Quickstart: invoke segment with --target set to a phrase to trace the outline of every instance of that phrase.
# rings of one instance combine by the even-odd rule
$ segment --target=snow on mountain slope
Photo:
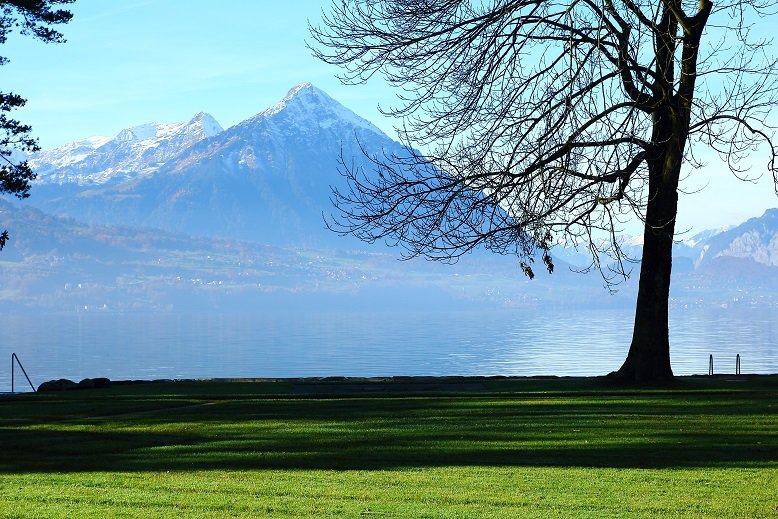
[[[291,89],[283,101],[228,129],[218,136],[195,145],[162,168],[159,175],[134,187],[132,193],[143,193],[143,198],[156,200],[144,215],[144,225],[159,226],[195,234],[222,235],[280,245],[330,245],[348,243],[325,228],[323,215],[332,213],[331,187],[344,184],[338,171],[341,154],[357,165],[371,167],[360,146],[370,153],[380,153],[383,149],[402,154],[404,148],[375,127],[308,82]]]
[[[53,169],[61,169],[66,168],[84,160],[98,148],[111,140],[111,138],[102,136],[94,136],[82,140],[67,144],[51,150],[44,150],[35,154],[30,157],[30,162],[35,171],[39,171],[39,177],[42,177],[41,172]]]
[[[229,128],[217,139],[191,148],[166,166],[173,172],[182,171],[196,162],[219,156],[226,167],[263,168],[281,160],[293,159],[296,154],[302,156],[324,152],[329,156],[340,150],[341,145],[356,149],[356,142],[371,143],[377,142],[397,144],[371,123],[357,115],[319,89],[309,83],[303,83],[291,89],[284,99],[275,105]]]
[[[338,173],[340,154],[356,167],[373,167],[363,150],[371,154],[407,152],[403,146],[311,84],[305,83],[294,88],[277,104],[207,139],[201,139],[171,156],[160,151],[165,146],[181,149],[185,145],[173,146],[178,135],[190,136],[192,132],[183,131],[174,126],[146,125],[127,129],[76,165],[90,165],[79,178],[82,184],[40,186],[32,203],[46,211],[62,214],[94,224],[112,223],[153,227],[200,236],[220,236],[284,245],[333,245],[340,237],[326,229],[322,215],[332,213],[331,186],[343,185],[344,180]],[[205,129],[209,128],[204,115],[198,125]],[[132,164],[132,174],[126,174],[128,161]],[[100,159],[99,167],[89,163]]]
[[[84,186],[104,184],[108,182],[126,180],[155,173],[160,166],[196,143],[221,132],[221,126],[209,114],[199,113],[186,123],[164,124],[151,123],[124,129],[113,138],[103,137],[92,137],[51,150],[43,151],[30,156],[30,166],[38,173],[38,184],[76,184]]]
[[[717,258],[731,258],[746,259],[765,266],[778,267],[778,209],[769,209],[761,217],[753,218],[738,226],[710,238],[704,246],[697,265],[709,263]]]
[[[372,132],[385,137],[385,134],[373,124],[359,116],[336,101],[327,94],[310,83],[306,82],[291,89],[282,101],[245,122],[261,119],[270,119],[280,115],[284,121],[291,125],[298,125],[300,121],[310,120],[312,114],[316,115],[317,124],[321,127],[325,128],[341,126],[349,126]]]
[[[691,248],[700,248],[708,241],[717,235],[734,228],[734,226],[732,225],[722,227],[713,229],[706,229],[690,237],[681,239],[681,243],[682,243]]]

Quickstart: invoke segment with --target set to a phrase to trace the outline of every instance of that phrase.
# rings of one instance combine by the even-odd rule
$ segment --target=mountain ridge
[[[30,202],[46,212],[69,216],[90,224],[116,224],[155,228],[197,236],[215,236],[266,243],[280,246],[362,248],[367,246],[350,237],[342,238],[326,230],[323,216],[331,211],[331,187],[346,187],[338,171],[340,158],[355,158],[352,167],[370,168],[372,164],[364,154],[407,152],[402,145],[310,83],[302,83],[292,88],[282,100],[225,130],[207,113],[200,112],[186,123],[163,124],[151,123],[127,128],[113,138],[93,137],[42,153],[32,161],[48,157],[59,177],[43,168]],[[778,266],[778,209],[730,230],[706,230],[674,243],[674,256],[677,269],[693,269],[709,263],[718,257],[735,257],[772,267]],[[590,263],[584,253],[558,249],[551,255],[580,267]],[[641,235],[623,238],[624,251],[631,257],[640,258]],[[67,167],[79,171],[68,180],[63,172]]]
[[[187,122],[177,123],[149,123],[133,126],[122,130],[113,137],[94,136],[49,150],[38,152],[27,157],[37,175],[36,185],[56,184],[54,185],[71,184],[90,186],[131,179],[139,176],[153,174],[158,168],[159,164],[170,160],[193,144],[223,131],[217,121],[207,113],[199,112]]]
[[[748,259],[758,264],[773,267],[778,267],[778,209],[768,209],[762,216],[752,218],[740,225],[710,237],[705,243],[695,265],[700,266],[722,257]]]
[[[356,238],[340,238],[325,228],[323,212],[331,209],[330,199],[332,186],[344,186],[344,180],[338,173],[340,156],[354,157],[356,167],[371,167],[370,159],[362,153],[405,153],[405,148],[387,136],[376,127],[309,83],[304,83],[293,88],[280,102],[224,130],[176,148],[176,153],[163,162],[156,161],[153,146],[139,154],[144,160],[135,171],[122,175],[113,174],[119,168],[110,162],[102,164],[110,174],[103,183],[37,185],[33,205],[49,213],[70,216],[90,224],[121,224],[151,227],[198,236],[215,236],[287,246],[357,246]],[[131,143],[148,142],[152,133],[156,136],[172,133],[144,125],[123,134]],[[117,145],[115,139],[98,149]]]

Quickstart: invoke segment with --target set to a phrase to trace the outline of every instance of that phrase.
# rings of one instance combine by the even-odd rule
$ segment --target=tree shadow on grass
[[[674,397],[643,399],[549,399],[458,398],[266,399],[228,401],[202,408],[184,408],[157,413],[33,424],[25,427],[0,427],[0,473],[48,472],[288,469],[382,469],[453,466],[529,466],[641,468],[714,467],[778,467],[778,409],[758,399],[691,400]]]

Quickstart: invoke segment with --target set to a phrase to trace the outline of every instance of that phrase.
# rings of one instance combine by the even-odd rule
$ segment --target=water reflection
[[[114,379],[241,377],[442,375],[600,375],[618,368],[625,357],[631,335],[631,310],[564,310],[468,313],[326,313],[299,315],[112,315],[86,314],[0,317],[0,355],[8,360],[12,351],[19,355],[34,383],[62,377],[78,380],[87,377],[104,376]],[[709,353],[715,355],[717,372],[734,372],[736,354],[741,354],[743,373],[778,373],[778,316],[774,310],[676,310],[671,321],[672,362],[676,374],[707,373]],[[0,392],[10,386],[10,371],[0,372]]]

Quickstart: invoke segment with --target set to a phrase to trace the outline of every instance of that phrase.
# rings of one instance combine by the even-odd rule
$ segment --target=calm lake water
[[[601,375],[618,368],[625,357],[631,334],[632,311],[610,309],[594,311],[520,311],[489,313],[329,313],[298,315],[138,315],[80,314],[0,317],[0,392],[10,390],[10,356],[16,352],[36,386],[46,380],[58,378],[80,379],[101,376],[118,379],[246,377],[445,375]],[[716,373],[734,373],[735,355],[741,354],[743,373],[778,373],[778,310],[714,310],[673,310],[671,336],[673,368],[676,374],[707,373],[709,353],[714,355]],[[17,368],[17,391],[25,383]]]

